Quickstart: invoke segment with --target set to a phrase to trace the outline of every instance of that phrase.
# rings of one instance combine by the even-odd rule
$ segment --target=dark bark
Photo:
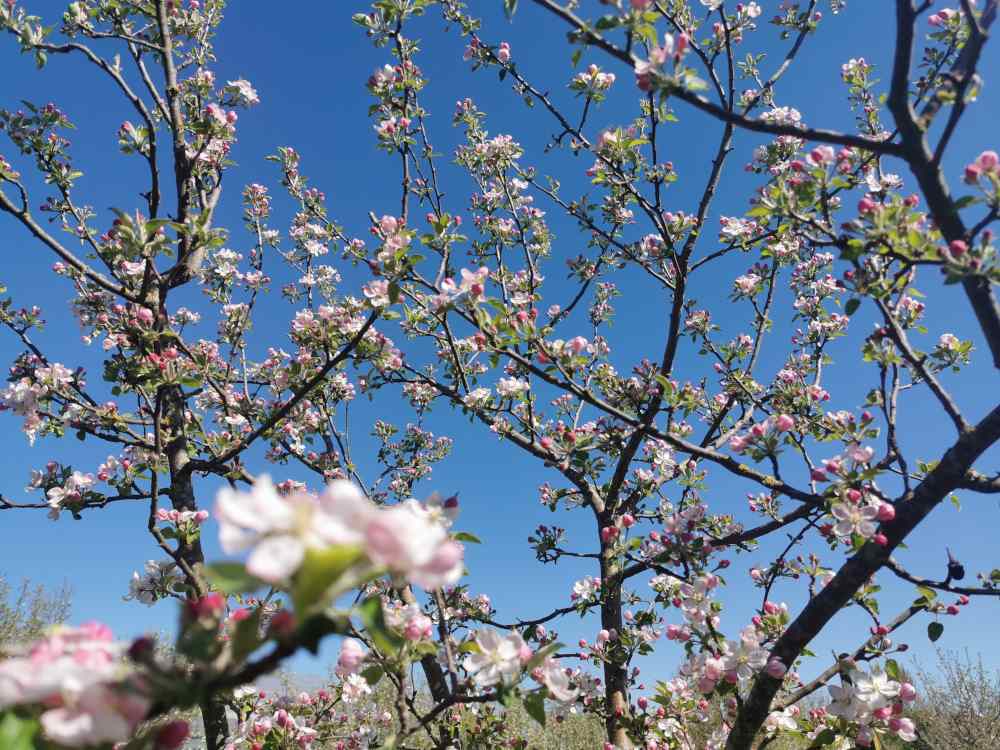
[[[165,445],[171,481],[170,495],[173,508],[182,511],[196,511],[197,505],[191,473],[188,467],[190,460],[184,428],[185,401],[179,388],[172,386],[166,388],[163,396],[165,425],[168,430],[169,439]],[[200,705],[202,716],[207,750],[222,750],[229,733],[228,721],[226,714],[225,702],[214,696],[209,696]],[[178,555],[197,573],[205,559],[200,540],[196,539],[190,543],[179,543]],[[192,585],[191,596],[197,596],[196,586]]]
[[[605,694],[607,715],[606,720],[606,730],[609,741],[622,750],[630,750],[633,746],[626,729],[626,724],[629,712],[629,703],[627,693],[627,662],[613,658],[604,663]],[[622,580],[615,555],[609,545],[603,543],[600,563],[601,579],[601,624],[603,629],[620,633],[622,629]],[[607,525],[610,517],[608,513],[601,513],[596,516],[599,527]]]
[[[791,665],[807,645],[852,598],[860,587],[886,563],[892,553],[921,522],[953,491],[960,488],[968,471],[979,457],[1000,439],[1000,405],[970,431],[963,433],[921,483],[896,501],[897,514],[894,520],[882,525],[881,531],[889,540],[884,547],[870,542],[846,562],[831,582],[811,600],[777,642],[772,653],[787,665]],[[727,743],[727,750],[748,750],[767,716],[782,681],[763,674],[757,678],[741,710]]]

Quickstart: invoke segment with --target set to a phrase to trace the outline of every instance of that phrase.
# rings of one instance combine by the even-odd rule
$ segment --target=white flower
[[[834,533],[839,537],[848,537],[855,532],[865,538],[869,538],[875,534],[876,528],[874,521],[878,513],[878,509],[870,505],[855,505],[849,502],[835,503],[831,510],[832,514],[838,521],[834,526]]]
[[[780,711],[776,711],[769,714],[764,725],[769,729],[774,730],[783,730],[794,731],[798,729],[796,718],[798,711],[797,707],[792,706]]]
[[[575,600],[588,601],[597,597],[600,591],[600,580],[589,576],[574,583],[572,588],[573,594],[572,598]]]
[[[767,665],[769,652],[760,646],[754,628],[746,628],[738,641],[731,640],[727,641],[726,652],[723,657],[726,672],[734,672],[741,681],[747,681]]]
[[[319,498],[301,491],[280,496],[268,477],[262,476],[247,494],[226,489],[219,492],[215,513],[220,523],[220,544],[227,554],[253,547],[246,565],[247,571],[265,581],[275,583],[286,581],[300,566],[308,549],[319,549],[335,545],[354,545],[362,548],[371,563],[406,577],[411,582],[429,589],[455,584],[463,572],[464,547],[450,538],[444,526],[434,521],[418,503],[405,503],[387,508],[377,508],[351,483],[343,480],[331,482]]]
[[[459,506],[457,497],[442,498],[439,493],[433,492],[423,503],[413,497],[406,501],[411,508],[425,519],[446,529],[451,528],[459,513]]]
[[[714,11],[716,9],[722,4],[723,0],[700,0],[701,4],[710,10]]]
[[[559,665],[555,659],[547,658],[541,667],[541,680],[548,689],[549,696],[555,700],[565,703],[575,700],[579,693],[579,688],[571,686],[569,674],[570,670]]]
[[[130,581],[128,594],[122,599],[129,601],[135,600],[147,606],[151,606],[160,599],[167,596],[173,584],[180,580],[175,563],[171,561],[159,561],[149,560],[144,567],[144,573],[134,572]]]
[[[225,91],[235,102],[248,106],[256,104],[260,101],[258,94],[249,81],[243,79],[239,79],[234,81],[229,81],[226,86]]]
[[[901,717],[899,720],[899,727],[897,730],[897,736],[902,740],[906,742],[912,742],[916,741],[917,737],[915,729],[915,725],[912,719],[905,717]]]
[[[497,388],[498,394],[504,398],[517,396],[522,393],[526,393],[530,388],[528,381],[512,377],[510,378],[502,378],[498,381]]]
[[[945,333],[940,336],[938,344],[940,348],[946,351],[953,351],[957,350],[961,343],[959,339],[953,333]]]
[[[859,671],[852,675],[855,692],[858,699],[866,704],[873,710],[889,705],[900,693],[900,683],[890,679],[885,672],[875,669],[869,676]]]
[[[472,389],[463,399],[465,404],[472,408],[480,408],[488,406],[491,397],[491,393],[490,389],[483,387]]]
[[[220,544],[228,555],[253,546],[246,565],[248,572],[267,582],[277,583],[285,580],[296,571],[303,559],[307,548],[320,548],[333,544],[358,544],[363,538],[359,523],[375,509],[358,489],[346,481],[332,483],[321,501],[302,492],[283,497],[279,495],[266,474],[257,480],[248,494],[225,488],[218,494],[215,514],[220,524]]]
[[[514,633],[501,637],[495,630],[481,630],[476,633],[475,641],[479,648],[479,652],[468,655],[463,662],[463,667],[471,674],[476,685],[480,687],[489,687],[501,682],[511,682],[520,672],[522,655],[528,648],[519,634]]]
[[[342,697],[345,703],[349,704],[358,702],[366,696],[372,694],[372,689],[364,677],[359,674],[350,674],[344,681],[342,688]]]

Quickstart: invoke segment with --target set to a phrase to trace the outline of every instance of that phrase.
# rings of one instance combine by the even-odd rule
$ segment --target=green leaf
[[[654,379],[662,388],[663,399],[669,400],[674,395],[674,388],[672,383],[667,378],[659,374],[654,375]]]
[[[832,744],[836,741],[837,735],[833,729],[828,728],[819,733],[807,750],[817,750]]]
[[[990,580],[995,583],[1000,581],[1000,569],[993,569],[990,574]]]
[[[508,19],[511,19],[516,12],[518,5],[518,0],[504,0],[504,10],[506,15]]]
[[[340,545],[321,549],[307,549],[302,565],[296,575],[292,593],[292,599],[296,613],[302,614],[317,604],[326,604],[322,601],[326,592],[362,555],[361,547],[354,545]]]
[[[929,587],[923,586],[917,586],[918,591],[928,604],[929,603],[935,600],[937,596],[937,592]]]
[[[528,714],[537,722],[544,727],[546,723],[545,704],[545,694],[543,690],[538,690],[526,694],[523,698],[523,704]]]
[[[36,719],[23,719],[11,713],[6,713],[0,721],[0,746],[5,750],[35,750],[33,739],[40,727]]]
[[[212,587],[228,595],[232,595],[252,592],[265,585],[262,581],[248,573],[242,563],[236,562],[220,562],[205,566],[204,571],[205,576]]]
[[[936,642],[943,633],[944,627],[942,623],[936,621],[929,623],[928,628],[927,627],[928,636],[931,642]]]
[[[536,667],[541,665],[545,659],[559,650],[565,645],[558,642],[554,642],[536,651],[524,666],[524,672],[529,673]]]
[[[885,672],[890,678],[896,681],[901,681],[901,676],[900,669],[898,663],[892,659],[888,659],[885,666]]]
[[[382,666],[374,665],[362,671],[361,675],[370,686],[374,687],[381,679],[384,674]]]
[[[511,708],[516,704],[516,697],[513,689],[510,685],[502,684],[498,686],[497,691],[498,700],[504,707]]]
[[[460,531],[461,532],[456,532],[452,535],[454,540],[468,543],[481,544],[481,540],[476,536],[468,532]]]
[[[248,618],[239,622],[236,627],[231,640],[231,648],[234,661],[238,663],[242,661],[261,645],[260,630],[261,608],[256,608]]]
[[[400,636],[388,628],[385,622],[380,598],[375,595],[365,600],[358,609],[359,615],[366,630],[380,650],[387,654],[397,652],[404,642]]]
[[[845,305],[845,312],[848,316],[852,316],[856,312],[860,306],[860,299],[856,298],[850,298]]]
[[[954,206],[955,210],[961,210],[979,201],[975,196],[967,195],[960,198],[954,202]]]
[[[318,654],[321,642],[327,636],[333,634],[346,635],[349,631],[350,623],[348,618],[340,617],[331,617],[323,614],[308,617],[297,630],[296,636],[300,643],[312,654]]]

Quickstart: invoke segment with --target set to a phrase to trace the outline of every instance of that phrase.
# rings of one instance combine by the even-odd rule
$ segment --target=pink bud
[[[917,692],[914,686],[908,682],[903,682],[900,686],[900,699],[905,702],[911,702],[915,700],[917,696]]]
[[[778,605],[770,601],[765,601],[763,608],[764,612],[768,615],[772,615],[776,614],[781,611]]]
[[[947,614],[951,615],[955,615],[959,614],[959,607],[955,605],[949,605],[946,610]]]
[[[1000,163],[1000,157],[995,150],[989,150],[981,153],[977,160],[977,164],[985,171],[991,171],[997,168]]]
[[[877,204],[869,198],[865,197],[858,202],[858,209],[859,213],[864,214],[872,213],[876,208]]]
[[[954,240],[949,243],[949,250],[953,257],[960,258],[968,251],[968,246],[963,240]]]
[[[624,514],[621,519],[622,525],[626,528],[630,528],[637,522],[634,516],[630,514]]]
[[[154,743],[155,750],[180,750],[191,733],[187,722],[182,720],[175,720],[163,726],[157,731]]]
[[[886,536],[881,533],[877,533],[872,537],[872,541],[878,545],[883,546],[888,546],[888,540]]]
[[[519,648],[518,655],[519,659],[522,663],[526,663],[532,659],[533,653],[532,649],[526,643],[522,643]]]
[[[275,613],[271,618],[269,625],[269,632],[273,635],[282,638],[287,636],[293,633],[296,627],[296,622],[295,617],[292,612],[282,609]]]
[[[771,658],[766,665],[766,671],[769,676],[776,679],[782,679],[787,672],[787,667],[782,661],[776,658]]]
[[[777,417],[775,424],[778,431],[783,432],[791,430],[795,427],[795,420],[790,416],[786,414],[782,414]]]
[[[884,522],[890,521],[895,518],[896,512],[894,507],[891,503],[883,502],[878,509],[877,520]]]

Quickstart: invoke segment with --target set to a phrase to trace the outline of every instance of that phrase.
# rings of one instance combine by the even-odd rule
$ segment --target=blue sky
[[[240,117],[239,136],[218,222],[232,229],[230,246],[240,251],[251,244],[241,231],[239,191],[247,182],[262,182],[279,196],[278,172],[264,157],[281,145],[293,145],[302,155],[302,170],[328,197],[331,213],[354,236],[365,236],[368,212],[392,213],[398,205],[398,164],[375,149],[364,84],[373,69],[389,60],[386,50],[375,50],[349,18],[363,2],[309,3],[308,11],[284,12],[270,4],[233,3],[218,40],[217,80],[246,77],[258,88],[263,104]],[[551,514],[537,503],[537,485],[559,477],[444,407],[437,407],[426,426],[456,438],[455,450],[421,491],[460,492],[464,512],[459,525],[487,542],[467,549],[472,591],[489,593],[504,619],[535,617],[567,602],[571,582],[596,571],[570,563],[540,568],[525,540],[538,523],[559,524],[589,552],[593,522],[585,512]],[[0,571],[52,585],[68,580],[75,591],[73,620],[101,617],[123,636],[172,627],[175,613],[167,602],[150,609],[122,600],[131,572],[158,553],[145,531],[145,508],[118,505],[74,522],[68,516],[53,524],[41,511],[0,513]],[[431,113],[431,139],[443,158],[448,209],[467,209],[472,183],[447,162],[462,134],[449,125],[455,101],[470,95],[487,114],[490,132],[510,132],[526,149],[524,162],[561,179],[566,196],[584,191],[588,158],[542,151],[557,126],[539,107],[528,110],[494,72],[472,74],[461,58],[464,42],[432,13],[409,33],[425,40],[418,62],[431,82],[423,99]],[[73,151],[85,176],[79,183],[80,196],[100,210],[136,207],[142,184],[139,162],[117,154],[115,130],[131,113],[107,81],[77,58],[54,57],[41,73],[6,38],[0,48],[0,107],[16,108],[21,99],[56,103],[78,124]],[[854,0],[843,14],[824,20],[822,33],[808,41],[792,73],[779,85],[779,102],[799,108],[808,124],[849,130],[853,125],[838,67],[850,57],[865,56],[887,81],[891,54],[889,4]],[[18,304],[42,304],[49,326],[37,339],[49,356],[71,366],[85,364],[99,389],[100,351],[84,349],[66,303],[71,290],[47,271],[54,259],[5,216],[0,216],[0,242],[6,261],[1,278]],[[572,112],[579,110],[565,86],[572,74],[563,26],[525,2],[511,25],[503,19],[500,0],[476,0],[470,4],[487,19],[486,41],[509,40],[520,71]],[[995,567],[996,503],[988,497],[968,496],[961,511],[943,504],[899,555],[918,574],[943,575],[946,543],[957,551],[971,572]],[[968,416],[977,420],[990,406],[997,382],[963,296],[955,289],[930,285],[928,341],[949,330],[977,342],[976,362],[958,379],[945,377]],[[619,372],[626,372],[644,356],[658,357],[666,301],[638,277],[625,275],[611,339]],[[681,179],[668,193],[667,207],[693,212],[721,127],[677,103],[679,122],[665,131],[663,157],[674,162]],[[0,493],[19,501],[31,469],[54,459],[91,472],[108,453],[103,446],[45,439],[29,449],[13,415],[3,415]],[[869,330],[871,314],[863,308],[852,323],[853,335],[836,343],[827,387],[834,395],[831,408],[857,409],[877,372],[855,363],[859,337]],[[944,163],[955,187],[963,165],[994,141],[1000,102],[988,82],[982,100],[970,109]],[[950,425],[922,393],[908,395],[901,421],[901,440],[912,456],[930,460],[951,435]],[[758,138],[741,134],[727,168],[699,254],[710,252],[719,214],[740,216],[760,179],[741,170]],[[695,280],[691,293],[712,310],[727,334],[739,333],[745,311],[727,302],[730,280],[753,264],[753,257],[740,256]],[[986,647],[995,631],[997,603],[981,602],[947,622],[941,645],[983,650],[987,664],[1000,664],[1000,658]],[[580,64],[596,62],[619,75],[613,95],[591,118],[588,134],[631,121],[637,99],[629,71],[591,51]],[[734,559],[723,627],[735,631],[760,601],[744,584],[749,566],[766,562],[777,541]],[[586,249],[575,228],[541,198],[557,238],[547,273],[558,291],[563,259]],[[705,497],[711,509],[744,516],[747,488],[714,470]],[[294,310],[272,292],[268,317],[257,322],[256,346],[288,345],[286,325]],[[358,404],[354,424],[377,417],[404,424],[414,418],[403,402],[385,392],[372,405]],[[780,365],[790,332],[786,291],[777,331],[765,348],[759,380],[766,380]],[[854,647],[863,635],[856,627],[847,641],[836,636],[860,621],[848,611],[814,644],[817,654]],[[771,70],[786,49],[773,26],[764,24],[745,51],[768,50],[764,70]],[[643,665],[647,675],[666,678],[676,664],[680,651],[665,645]],[[884,576],[886,614],[912,600],[912,588]],[[697,380],[706,367],[689,347],[681,356],[677,378]],[[566,642],[593,636],[598,626],[570,618],[560,629]],[[921,620],[903,637],[926,663],[929,649]],[[50,0],[30,0],[29,8],[54,23],[64,4]],[[0,337],[0,360],[10,362],[21,350],[10,335]],[[1000,68],[1000,47],[992,46],[981,63],[987,74]],[[210,507],[216,482],[200,485],[201,505]],[[799,592],[779,589],[777,598],[801,605]],[[205,534],[209,556],[218,556],[212,524]],[[358,272],[345,270],[345,290],[357,289]],[[299,661],[296,670],[325,671],[324,663]],[[777,0],[763,0],[764,20],[775,11]],[[984,470],[997,466],[996,450],[981,464]],[[196,333],[210,338],[215,323],[208,321]],[[9,143],[0,140],[0,154],[13,158]],[[288,203],[275,198],[278,217]],[[824,553],[828,566],[842,559]]]

